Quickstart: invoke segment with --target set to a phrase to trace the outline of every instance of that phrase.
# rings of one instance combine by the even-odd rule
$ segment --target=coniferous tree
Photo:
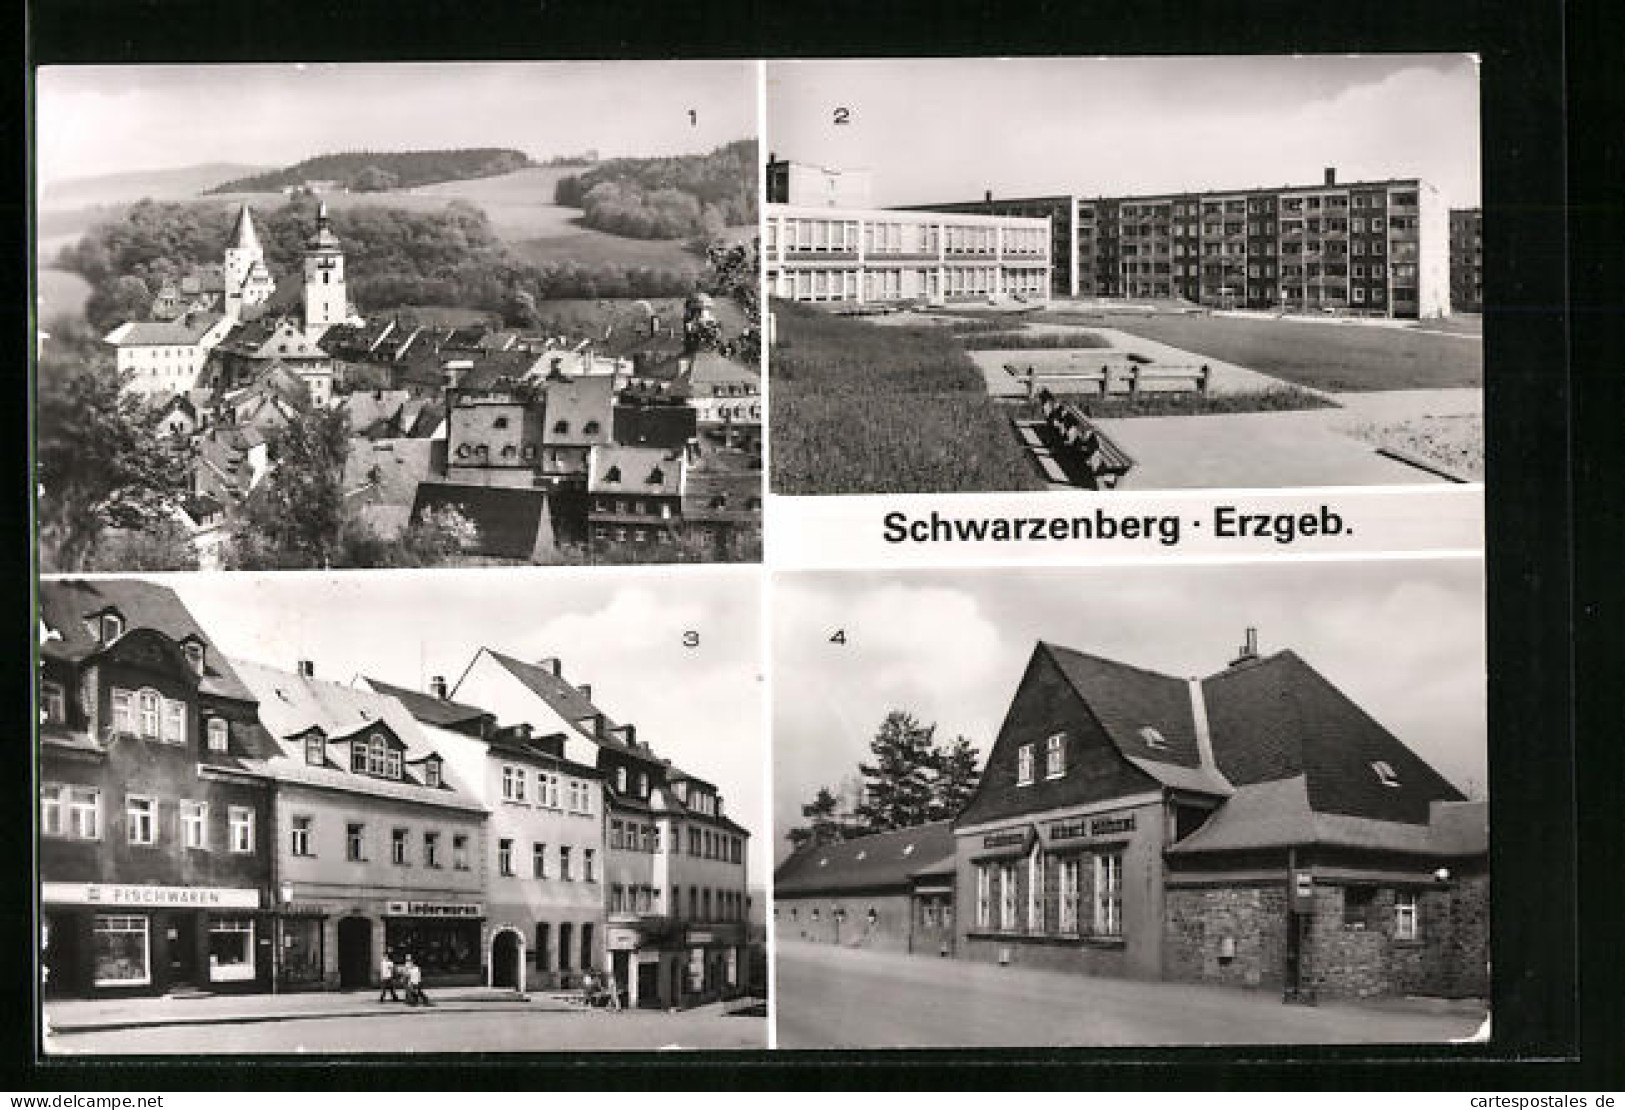
[[[923,726],[909,713],[895,710],[887,714],[869,747],[875,758],[873,763],[859,763],[859,770],[864,778],[865,798],[858,808],[857,815],[865,832],[872,833],[916,826],[932,820],[933,786],[937,757],[933,741],[935,725]]]
[[[980,757],[968,739],[959,735],[951,743],[938,749],[936,755],[936,771],[933,781],[932,820],[953,819],[973,795],[979,779]]]
[[[796,850],[808,845],[823,845],[844,839],[846,830],[836,816],[839,799],[826,787],[820,787],[812,802],[802,805],[800,811],[809,824],[792,828],[787,834],[787,838]]]

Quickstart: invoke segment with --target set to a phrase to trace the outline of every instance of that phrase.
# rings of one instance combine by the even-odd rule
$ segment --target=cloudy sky
[[[1089,195],[1317,183],[1325,167],[1336,167],[1340,181],[1420,176],[1438,186],[1453,207],[1479,205],[1478,66],[1463,55],[1391,55],[1366,57],[1281,57],[772,62],[768,66],[766,143],[780,157],[830,166],[871,169],[877,206],[980,198],[987,189],[1007,196],[1075,192]],[[832,123],[838,106],[850,111],[847,125]]]
[[[602,156],[652,156],[703,151],[757,133],[757,67],[755,62],[634,62],[569,63],[305,64],[48,67],[39,71],[36,137],[40,181],[225,162],[282,167],[316,155],[351,150],[393,150],[496,146],[517,148],[539,159],[596,148]]]
[[[1454,783],[1481,793],[1486,785],[1486,696],[1483,569],[1481,559],[1450,559],[1347,562],[1272,562],[1252,565],[877,573],[801,573],[776,576],[773,618],[775,861],[788,853],[782,837],[820,785],[834,786],[868,754],[868,742],[889,709],[904,709],[937,728],[939,740],[964,734],[986,754],[1036,642],[1041,639],[1179,677],[1206,676],[1232,660],[1248,626],[1257,627],[1263,654],[1289,647]],[[836,630],[846,631],[846,646],[829,642]]]
[[[360,673],[421,691],[434,674],[455,682],[481,645],[524,659],[561,658],[567,679],[591,683],[595,701],[619,721],[634,723],[658,753],[717,783],[731,815],[752,830],[751,882],[759,885],[769,871],[759,644],[759,578],[754,567],[618,568],[611,572],[552,567],[496,572],[488,570],[333,574],[301,573],[184,575],[158,576],[174,588],[221,649],[231,655],[293,670],[297,660],[311,659],[318,677],[347,683]],[[700,646],[686,649],[681,642],[686,631],[699,632]]]

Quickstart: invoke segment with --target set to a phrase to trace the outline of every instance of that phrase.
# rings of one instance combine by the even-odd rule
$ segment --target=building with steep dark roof
[[[271,989],[273,923],[271,786],[262,764],[276,744],[257,721],[255,696],[178,597],[164,585],[126,579],[62,580],[40,582],[39,862],[42,963],[47,994],[104,997],[189,991],[227,992]]]
[[[958,951],[970,958],[1050,966],[1088,973],[1188,980],[1277,989],[1298,997],[1420,994],[1481,997],[1487,993],[1488,901],[1486,806],[1472,801],[1293,651],[1259,656],[1253,631],[1229,667],[1205,678],[1178,678],[1046,643],[1037,644],[1010,705],[975,793],[955,820]]]

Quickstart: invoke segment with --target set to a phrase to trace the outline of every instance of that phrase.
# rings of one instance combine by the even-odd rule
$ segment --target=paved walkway
[[[781,1048],[1238,1044],[1437,1043],[1472,1037],[1487,1015],[1482,1003],[1402,998],[1373,1004],[1325,1003],[1318,1006],[1283,1005],[1278,993],[1189,984],[1105,978],[988,963],[839,948],[780,939],[778,946],[778,1043]]]

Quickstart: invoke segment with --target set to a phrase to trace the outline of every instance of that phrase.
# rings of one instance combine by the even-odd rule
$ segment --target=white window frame
[[[305,761],[307,765],[322,767],[326,764],[326,740],[320,733],[313,733],[306,738],[305,745]]]
[[[426,867],[439,869],[442,865],[439,860],[439,853],[440,833],[436,831],[425,831],[423,836],[424,856],[424,862]]]
[[[255,825],[253,808],[244,806],[228,806],[229,850],[234,854],[252,854],[255,850]]]
[[[1027,930],[1031,933],[1044,933],[1044,854],[1036,844],[1028,860]]]
[[[187,708],[184,702],[160,698],[160,724],[159,739],[164,743],[183,745],[187,742]]]
[[[314,818],[308,815],[296,815],[291,818],[290,837],[290,855],[297,857],[313,857],[312,843],[314,828]]]
[[[66,835],[66,821],[65,788],[57,784],[42,784],[40,790],[40,831],[42,836],[61,837]]]
[[[208,803],[183,799],[180,804],[180,813],[183,847],[196,850],[208,850]]]
[[[468,835],[464,833],[453,834],[452,846],[453,858],[453,870],[469,871]]]
[[[144,688],[137,692],[136,701],[136,718],[140,736],[145,739],[159,739],[163,710],[164,699],[152,688]]]
[[[159,809],[157,801],[151,797],[139,795],[126,795],[126,830],[127,842],[134,846],[156,846],[157,840]],[[137,831],[144,828],[145,838],[137,838]],[[148,808],[141,812],[136,811],[138,803]]]
[[[1046,765],[1046,779],[1056,779],[1064,776],[1066,772],[1065,745],[1065,731],[1053,734],[1046,739],[1046,749],[1045,753]]]
[[[216,964],[211,951],[209,965],[209,978],[211,982],[249,981],[255,978],[256,962],[255,926],[252,918],[216,918],[210,921],[208,930],[211,940],[215,934],[245,935],[245,950],[248,959],[243,964]]]
[[[366,824],[361,822],[348,822],[346,826],[346,852],[345,857],[347,862],[366,862]]]
[[[209,751],[223,753],[227,752],[229,748],[229,727],[225,719],[220,717],[211,717],[207,724],[207,747]]]
[[[70,785],[66,786],[65,819],[66,835],[74,839],[91,840],[101,840],[100,806],[101,792],[98,788]],[[85,831],[87,814],[89,830]]]
[[[139,933],[142,939],[142,963],[143,973],[140,978],[116,979],[94,978],[94,985],[100,987],[141,986],[151,984],[151,950],[149,920],[147,916],[136,914],[97,914],[93,922],[93,939],[91,951],[91,962],[93,969],[97,963],[95,935],[104,932]],[[130,927],[139,923],[139,928]]]
[[[41,702],[45,715],[45,720],[52,723],[65,724],[67,717],[66,689],[62,683],[51,680],[43,680],[41,688]]]
[[[513,864],[513,846],[514,842],[512,838],[499,838],[498,843],[497,861],[499,875],[503,877],[511,877],[515,875]]]
[[[1004,931],[1014,931],[1017,927],[1018,916],[1017,893],[1017,869],[1015,863],[1007,863],[1000,864],[1000,928]]]
[[[1419,899],[1416,890],[1397,889],[1395,893],[1394,901],[1395,921],[1394,939],[1402,941],[1416,941],[1421,939],[1419,907]]]
[[[1123,851],[1101,852],[1094,856],[1094,935],[1111,938],[1122,937],[1122,917]]]
[[[1031,742],[1018,746],[1017,761],[1017,785],[1022,786],[1032,784],[1034,780],[1034,746]]]
[[[1060,932],[1064,934],[1074,934],[1078,932],[1078,899],[1081,874],[1081,864],[1078,856],[1069,856],[1061,860],[1058,869],[1058,899],[1059,903],[1058,926]]]

